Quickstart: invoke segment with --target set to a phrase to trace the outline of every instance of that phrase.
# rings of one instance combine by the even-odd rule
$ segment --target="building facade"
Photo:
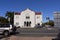
[[[60,12],[54,12],[54,23],[55,27],[60,27]]]
[[[35,12],[29,9],[27,9],[19,13],[15,12],[14,15],[14,25],[16,26],[20,26],[21,28],[23,27],[26,28],[24,27],[29,27],[33,28],[35,25],[39,23],[41,26],[42,22],[42,16],[41,12]]]

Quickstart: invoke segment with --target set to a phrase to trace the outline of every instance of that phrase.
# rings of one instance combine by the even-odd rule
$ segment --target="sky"
[[[42,12],[43,19],[43,23],[44,22],[48,21],[46,19],[46,17],[50,17],[51,20],[54,20],[54,14],[53,16],[54,12],[58,11],[59,13],[60,11],[60,0],[0,0],[0,16],[4,16],[4,18],[7,11],[11,11],[12,13],[12,11],[16,12],[20,12],[27,9],[28,8],[36,12]]]

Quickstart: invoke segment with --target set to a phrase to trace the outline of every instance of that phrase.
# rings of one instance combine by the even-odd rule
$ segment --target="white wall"
[[[42,15],[35,15],[35,12],[28,9],[27,9],[23,11],[22,11],[20,15],[14,15],[14,24],[15,26],[17,22],[18,23],[20,24],[16,26],[24,27],[24,21],[31,21],[31,27],[34,27],[36,25],[34,24],[40,23],[41,26],[42,22]],[[30,16],[30,19],[26,19],[27,14],[28,15]],[[38,17],[40,18],[37,18]]]
[[[19,26],[20,24],[20,15],[14,15],[14,25]],[[17,22],[18,24],[19,25],[16,24]]]
[[[42,22],[42,15],[36,15],[36,24],[39,23],[40,23],[41,26]]]
[[[31,23],[31,27],[34,27],[35,25],[35,12],[28,9],[26,10],[21,12],[22,21],[20,22],[22,22],[22,26],[24,26],[24,21],[31,21],[32,25]],[[30,15],[30,19],[26,19],[27,14],[29,17]]]

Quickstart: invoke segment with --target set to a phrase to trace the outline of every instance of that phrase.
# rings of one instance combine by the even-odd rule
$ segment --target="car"
[[[10,34],[11,33],[12,33],[16,31],[16,27],[11,26],[13,25],[7,24],[0,24],[0,34],[3,34],[5,36],[9,36]]]

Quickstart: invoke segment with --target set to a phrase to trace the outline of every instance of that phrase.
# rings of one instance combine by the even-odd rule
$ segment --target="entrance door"
[[[27,21],[27,23],[25,20],[24,25],[24,26],[29,27],[31,26],[31,21]]]

